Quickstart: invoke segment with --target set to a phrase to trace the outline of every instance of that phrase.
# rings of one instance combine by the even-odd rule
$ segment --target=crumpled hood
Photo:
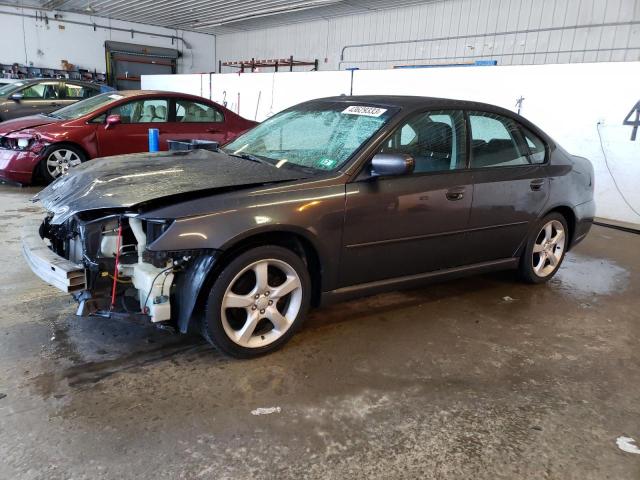
[[[2,136],[18,131],[29,128],[32,128],[44,125],[60,122],[60,120],[45,116],[46,115],[34,115],[30,116],[24,117],[0,122],[0,136]]]
[[[70,174],[59,178],[33,198],[33,202],[41,202],[44,208],[55,214],[51,223],[60,224],[78,212],[100,209],[127,208],[146,202],[169,196],[201,191],[201,193],[227,187],[238,187],[306,178],[310,175],[291,169],[282,169],[227,155],[222,153],[203,150],[195,150],[187,153],[170,152],[123,155],[88,161],[71,170]]]

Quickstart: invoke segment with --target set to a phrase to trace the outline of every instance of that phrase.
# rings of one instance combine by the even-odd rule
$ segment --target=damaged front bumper
[[[22,231],[22,248],[25,259],[34,273],[44,281],[73,296],[78,303],[77,315],[126,318],[138,322],[148,322],[162,328],[172,328],[186,334],[193,317],[200,294],[208,275],[212,270],[219,252],[211,250],[183,251],[147,251],[147,244],[164,233],[165,221],[140,220],[132,214],[118,213],[92,219],[75,218],[63,225],[51,225],[49,213],[42,221],[39,217],[26,221]]]
[[[34,219],[26,222],[22,231],[22,252],[31,270],[44,281],[66,293],[75,293],[86,289],[87,285],[85,269],[83,265],[74,263],[54,253],[39,235],[39,230],[42,220]]]

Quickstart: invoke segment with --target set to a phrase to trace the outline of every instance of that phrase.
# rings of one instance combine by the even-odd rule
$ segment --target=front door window
[[[414,174],[462,169],[466,167],[465,145],[466,141],[464,116],[461,111],[446,111],[442,110],[421,113],[413,116],[397,129],[385,143],[381,150],[382,153],[400,153],[407,154],[413,157],[415,161]]]
[[[130,102],[117,106],[110,111],[110,115],[119,115],[123,124],[154,123],[162,123],[168,121],[168,99],[145,99]]]

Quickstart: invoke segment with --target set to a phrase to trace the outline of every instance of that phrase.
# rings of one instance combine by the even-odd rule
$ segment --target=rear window
[[[469,120],[471,129],[472,151],[471,168],[484,167],[494,167],[524,165],[530,164],[528,153],[519,142],[519,129],[516,122],[508,118],[495,114],[483,112],[469,112]]]

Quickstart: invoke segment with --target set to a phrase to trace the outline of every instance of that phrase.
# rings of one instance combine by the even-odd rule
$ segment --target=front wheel
[[[215,281],[209,295],[202,327],[203,336],[225,354],[239,358],[250,358],[274,351],[288,341],[304,321],[310,302],[310,277],[305,264],[301,258],[290,250],[277,246],[261,246],[240,254],[225,267]]]
[[[551,279],[556,273],[564,258],[568,244],[568,227],[565,217],[558,213],[552,213],[539,220],[528,241],[520,263],[520,272],[522,279],[529,283],[542,283]]]
[[[69,169],[77,166],[86,160],[86,156],[79,148],[69,145],[52,145],[45,150],[43,157],[40,163],[40,172],[47,185],[60,176],[68,173]]]

